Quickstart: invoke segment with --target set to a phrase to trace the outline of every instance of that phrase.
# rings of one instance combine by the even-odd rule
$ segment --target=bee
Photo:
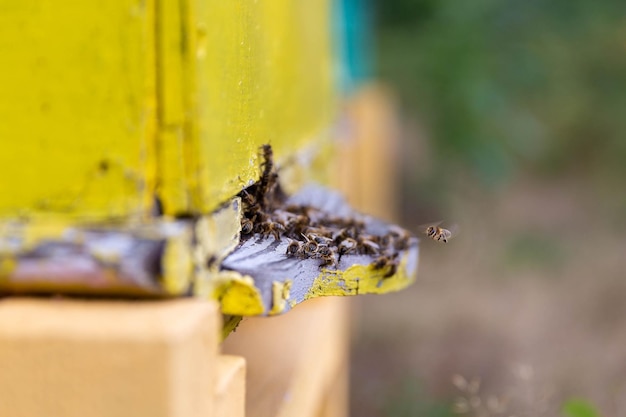
[[[265,144],[261,146],[263,161],[261,165],[262,173],[259,182],[259,192],[263,199],[262,206],[265,207],[268,202],[267,200],[268,194],[272,194],[278,178],[278,176],[274,169],[273,151],[271,145]]]
[[[261,164],[262,172],[261,179],[261,183],[267,185],[270,178],[270,174],[273,170],[274,166],[273,155],[273,151],[271,145],[265,144],[260,147],[262,151],[263,163]]]
[[[397,252],[392,255],[384,255],[377,258],[373,263],[374,269],[387,269],[387,270],[383,278],[387,278],[392,276],[397,272],[398,262],[398,254]]]
[[[309,228],[308,234],[307,232],[305,236],[307,240],[313,240],[319,244],[320,245],[327,245],[332,243],[333,239],[330,238],[323,235],[324,232],[318,229]],[[309,231],[314,229],[314,232]],[[318,234],[318,233],[322,233],[323,234]]]
[[[280,240],[280,234],[285,232],[285,228],[280,223],[268,221],[268,222],[261,223],[257,224],[256,232],[264,236],[265,237],[269,237],[271,234],[276,240]]]
[[[261,206],[256,196],[248,191],[248,189],[243,189],[239,194],[242,200],[244,212],[249,215],[253,215],[261,211]]]
[[[303,215],[293,215],[288,221],[285,225],[286,230],[286,234],[292,237],[297,237],[303,234],[309,226],[309,218]]]
[[[240,193],[241,194],[241,198],[244,206],[244,209],[249,210],[252,208],[258,206],[257,201],[253,194],[249,193],[247,189],[243,189]]]
[[[301,256],[303,252],[303,245],[300,241],[292,240],[288,246],[286,251],[286,255],[289,256]]]
[[[425,229],[423,233],[433,240],[437,241],[441,241],[447,243],[453,236],[453,231],[437,226],[442,223],[440,222],[434,224],[428,225]]]
[[[317,251],[316,256],[324,262],[320,264],[320,268],[327,266],[332,266],[336,268],[338,263],[337,258],[333,250],[329,246],[325,245],[319,245]]]
[[[370,235],[363,235],[359,237],[358,242],[360,246],[360,252],[363,254],[367,254],[374,255],[380,253],[380,245],[374,241],[375,237]]]
[[[281,223],[284,226],[288,226],[291,221],[297,217],[296,215],[288,211],[280,209],[276,209],[272,214],[272,218],[277,222]]]
[[[254,223],[253,219],[244,218],[241,223],[241,233],[246,235],[251,233],[254,229]]]
[[[317,252],[318,247],[318,243],[314,240],[309,239],[306,235],[302,235],[302,236],[306,241],[303,245],[303,252],[306,256],[311,257],[315,257]]]
[[[339,259],[344,255],[349,253],[355,251],[357,247],[357,241],[351,238],[345,238],[339,243],[338,247]]]
[[[388,240],[388,244],[398,251],[406,250],[409,245],[411,235],[408,231],[398,226],[393,225],[389,227],[389,233],[387,234]]]

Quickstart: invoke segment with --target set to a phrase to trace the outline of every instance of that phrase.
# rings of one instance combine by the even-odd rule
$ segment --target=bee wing
[[[458,235],[459,231],[460,228],[459,228],[458,224],[453,224],[447,229],[442,229],[444,230],[446,235],[446,239],[449,239]]]
[[[423,232],[425,232],[428,227],[436,227],[442,223],[443,221],[442,219],[441,221],[433,222],[431,222],[419,225],[418,228]]]

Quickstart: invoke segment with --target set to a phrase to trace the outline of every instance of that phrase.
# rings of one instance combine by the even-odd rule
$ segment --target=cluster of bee
[[[337,217],[313,207],[304,205],[285,205],[286,197],[279,186],[277,170],[274,165],[272,148],[265,144],[261,149],[263,162],[261,166],[261,176],[258,182],[245,189],[239,194],[243,203],[243,217],[241,227],[242,240],[259,234],[263,238],[272,238],[279,240],[284,237],[290,240],[285,256],[303,259],[320,259],[320,267],[331,267],[336,268],[344,255],[353,254],[369,255],[376,258],[372,265],[377,269],[385,269],[385,278],[396,273],[399,261],[399,252],[408,248],[410,235],[405,229],[392,226],[385,235],[381,236],[367,233],[364,221],[353,218]]]

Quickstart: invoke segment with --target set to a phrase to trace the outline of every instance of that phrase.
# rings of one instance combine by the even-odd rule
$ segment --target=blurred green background
[[[446,246],[421,239],[419,279],[409,290],[380,297],[357,297],[352,358],[352,416],[572,416],[571,400],[584,404],[577,409],[597,409],[597,415],[626,415],[626,182],[626,5],[623,1],[543,0],[373,0],[376,48],[375,77],[389,87],[396,98],[398,122],[401,128],[399,221],[417,233],[419,224],[439,220],[460,225],[460,234]],[[481,381],[474,393],[460,388],[458,375],[466,381]]]
[[[403,111],[424,128],[432,145],[431,168],[427,180],[410,172],[411,186],[429,187],[428,191],[436,190],[461,173],[486,186],[501,186],[521,171],[538,176],[550,176],[566,174],[593,176],[596,181],[608,181],[626,174],[626,9],[623,1],[545,0],[477,0],[465,2],[452,0],[379,0],[374,4],[377,36],[377,61],[379,77],[394,88],[400,96]]]

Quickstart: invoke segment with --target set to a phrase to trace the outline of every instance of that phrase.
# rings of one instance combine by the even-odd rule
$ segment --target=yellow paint
[[[224,316],[223,321],[221,333],[221,339],[222,341],[226,339],[226,337],[236,329],[244,317],[240,316]],[[225,415],[224,413],[220,415]]]
[[[68,230],[69,222],[61,217],[56,216],[46,218],[40,217],[36,217],[27,222],[7,222],[0,229],[0,233],[5,237],[12,236],[15,241],[20,241],[19,251],[23,251],[31,249],[36,245],[42,241],[53,240],[58,240]],[[12,230],[7,230],[9,228]]]
[[[406,268],[407,259],[406,254],[399,265],[396,273],[390,277],[385,278],[386,269],[376,269],[371,265],[354,265],[345,271],[331,270],[324,270],[315,281],[306,295],[304,299],[309,299],[321,296],[336,295],[340,296],[370,294],[382,294],[400,290],[405,288],[413,282],[415,278],[414,274],[408,276]]]
[[[0,282],[4,278],[8,277],[17,265],[15,258],[10,256],[0,254]]]
[[[256,2],[209,0],[198,5],[196,20],[189,24],[196,28],[196,46],[189,49],[195,52],[195,100],[198,119],[197,138],[193,138],[197,147],[190,178],[193,190],[198,190],[193,204],[201,211],[212,210],[218,204],[237,192],[250,181],[257,181],[259,173],[258,147],[267,142],[273,145],[277,161],[281,161],[306,144],[322,138],[329,127],[334,109],[331,73],[330,0],[315,2],[298,2],[282,0],[264,0]]]
[[[36,1],[32,2],[4,1],[0,17],[0,76],[2,83],[0,138],[0,176],[3,180],[0,195],[0,217],[28,214],[39,211],[53,212],[90,218],[137,215],[148,211],[152,202],[151,190],[154,185],[156,166],[154,147],[155,122],[154,13],[154,0],[117,0],[102,3],[95,7],[90,2],[76,2],[64,7],[56,2]]]
[[[156,192],[161,199],[167,214],[209,213],[259,175],[258,147],[265,143],[273,144],[278,160],[285,160],[297,150],[327,137],[335,105],[332,78],[330,0],[303,2],[287,0],[234,1],[208,0],[114,0],[95,7],[88,3],[66,6],[41,0],[24,2],[6,1],[0,14],[0,77],[3,81],[0,132],[0,177],[20,179],[4,183],[0,199],[0,218],[43,212],[92,219],[148,215]]]
[[[192,237],[190,229],[177,236],[168,238],[165,243],[165,248],[161,266],[163,273],[162,281],[165,289],[169,294],[177,295],[184,294],[191,285],[193,277]]]
[[[290,292],[292,281],[288,279],[283,282],[276,281],[272,282],[272,306],[268,314],[273,315],[280,314],[284,312],[287,306],[287,303],[290,297]]]
[[[232,271],[223,271],[218,273],[210,274],[202,279],[197,279],[195,284],[194,293],[197,297],[218,300],[221,305],[221,309],[223,314],[243,316],[250,316],[259,315],[264,312],[264,308],[260,292],[254,285],[254,280],[248,276],[244,276]]]
[[[211,267],[216,268],[227,254],[228,254],[238,245],[240,240],[241,220],[241,199],[237,197],[220,209],[210,215],[202,216],[197,222],[195,228],[195,234],[197,242],[197,255],[199,258],[199,267],[206,263],[208,259],[214,259]]]
[[[0,196],[0,219],[28,219],[20,251],[49,239],[58,239],[64,231],[89,223],[114,228],[127,223],[129,233],[150,223],[156,196],[160,199],[166,215],[193,214],[199,218],[194,231],[197,244],[192,248],[191,232],[167,239],[162,266],[164,287],[171,293],[183,291],[195,277],[199,294],[207,284],[207,257],[220,259],[238,243],[240,208],[213,216],[213,212],[259,176],[259,146],[272,143],[277,163],[296,167],[284,179],[291,190],[315,175],[310,168],[330,155],[330,129],[337,108],[332,76],[331,1],[246,0],[113,0],[94,7],[90,3],[66,5],[38,0],[27,2],[5,0],[0,15],[0,79],[4,80],[0,105],[0,178],[4,179]],[[212,296],[221,299],[225,313],[253,315],[265,312],[259,291],[249,277],[217,278]],[[295,302],[289,298],[289,284],[276,289],[277,310]],[[15,261],[0,248],[0,272],[11,270]]]

